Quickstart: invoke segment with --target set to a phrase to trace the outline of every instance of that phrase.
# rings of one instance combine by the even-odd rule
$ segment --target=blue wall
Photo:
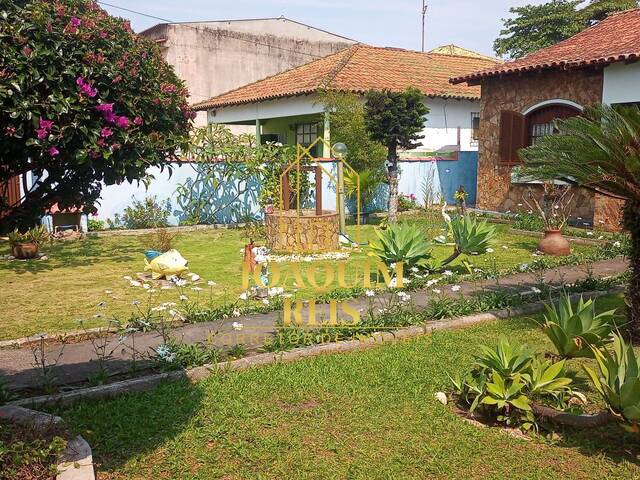
[[[469,195],[467,199],[467,204],[471,206],[475,205],[477,192],[477,176],[478,156],[478,152],[459,152],[459,160],[455,161],[438,161],[437,165],[442,193],[445,199],[448,204],[454,204],[455,200],[454,195],[457,189],[462,185]]]
[[[467,202],[470,206],[475,205],[478,156],[477,152],[460,152],[458,161],[408,161],[400,162],[399,193],[415,194],[420,205],[424,204],[422,184],[427,180],[430,182],[433,194],[444,199],[450,205],[455,203],[454,194],[461,184],[469,194]],[[166,170],[162,172],[154,168],[149,171],[154,177],[148,189],[141,183],[113,185],[103,189],[101,203],[98,208],[98,218],[105,220],[124,210],[135,199],[142,200],[146,196],[156,196],[159,202],[169,199],[172,209],[171,223],[178,224],[185,216],[176,194],[176,189],[179,184],[189,184],[198,178],[198,164],[183,163],[174,166],[172,176]],[[251,179],[243,188],[245,191],[233,206],[216,214],[216,221],[222,223],[232,223],[245,220],[249,217],[261,218],[262,214],[258,205],[259,183]],[[335,186],[324,174],[323,179],[323,208],[332,210],[336,210],[336,195]],[[233,182],[228,185],[220,185],[212,199],[212,205],[224,205],[237,189],[237,182]],[[361,211],[385,211],[388,197],[387,185],[382,184],[373,204]],[[355,202],[347,200],[347,209],[351,212],[355,212]],[[335,165],[325,165],[336,176]]]

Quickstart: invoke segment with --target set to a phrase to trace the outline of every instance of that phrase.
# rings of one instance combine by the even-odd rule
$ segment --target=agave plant
[[[495,348],[488,347],[484,345],[479,346],[481,353],[476,356],[476,365],[484,369],[493,371],[506,378],[510,378],[523,373],[531,364],[533,360],[533,356],[526,346],[515,344],[510,344],[506,337],[501,336]]]
[[[387,229],[383,230],[376,229],[375,232],[378,238],[377,242],[370,242],[371,254],[378,257],[383,262],[388,265],[399,262],[403,262],[405,267],[409,268],[416,267],[423,267],[427,266],[431,255],[431,245],[425,239],[424,235],[415,225],[401,224],[391,224]]]
[[[486,387],[486,395],[482,398],[481,403],[488,405],[494,405],[499,409],[504,409],[509,410],[513,407],[520,410],[527,411],[531,410],[528,398],[524,395],[523,391],[526,385],[519,376],[511,379],[505,378],[497,372],[494,371],[491,380]]]
[[[533,360],[528,371],[522,374],[522,378],[526,384],[526,388],[529,394],[537,396],[543,396],[548,395],[555,396],[567,390],[569,385],[572,383],[572,379],[564,376],[564,370],[565,362],[564,360],[554,363],[549,360],[542,361],[537,358]]]
[[[443,266],[449,264],[459,256],[463,254],[470,255],[484,253],[490,245],[496,234],[496,229],[485,221],[480,221],[470,216],[458,216],[451,219],[450,226],[451,231],[455,244],[454,251],[451,256],[442,262]]]
[[[597,349],[602,347],[615,327],[616,309],[596,314],[596,302],[591,299],[585,302],[581,297],[575,309],[573,308],[569,294],[564,294],[556,304],[545,304],[546,312],[544,320],[541,324],[544,332],[554,345],[560,356],[564,358],[587,357],[593,357],[593,347]]]
[[[591,368],[584,366],[585,371],[613,414],[633,426],[634,431],[638,431],[640,424],[640,376],[639,361],[631,344],[627,344],[619,333],[612,334],[611,352],[608,348],[599,349],[591,347],[599,370],[599,376]]]

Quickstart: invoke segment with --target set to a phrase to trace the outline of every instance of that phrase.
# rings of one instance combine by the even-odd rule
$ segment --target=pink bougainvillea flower
[[[42,140],[43,139],[47,138],[49,131],[43,128],[36,130],[37,138]]]
[[[16,128],[12,126],[9,126],[5,128],[5,133],[7,136],[11,136],[16,132]]]
[[[107,127],[103,127],[101,130],[100,135],[101,137],[106,138],[107,138],[113,135],[113,130]]]
[[[99,35],[100,37],[100,38],[104,39],[108,38],[108,33],[105,31],[101,31]]]
[[[48,22],[46,26],[46,31],[49,33],[51,33],[53,29],[52,27],[52,23],[50,22]]]
[[[97,105],[93,108],[98,111],[104,113],[113,111],[113,103],[105,103]]]
[[[117,116],[115,119],[115,125],[119,128],[125,129],[129,127],[129,119],[125,116]]]
[[[134,124],[138,126],[139,126],[143,124],[143,121],[141,117],[140,116],[136,116],[133,121]]]
[[[59,151],[55,146],[51,146],[48,151],[48,152],[52,157],[55,156],[59,155],[60,152]]]
[[[43,129],[50,130],[53,126],[54,122],[50,120],[45,120],[47,119],[40,118],[39,122],[39,126]]]
[[[121,75],[117,75],[112,81],[113,84],[117,84],[118,83],[122,80],[122,76]]]
[[[30,57],[32,52],[32,50],[29,46],[25,46],[22,51],[23,53],[26,57]]]
[[[75,17],[72,17],[69,22],[71,26],[77,27],[81,26],[82,22],[79,18]]]
[[[103,115],[103,119],[104,118],[106,122],[114,124],[117,118],[117,116],[111,111],[105,111]]]

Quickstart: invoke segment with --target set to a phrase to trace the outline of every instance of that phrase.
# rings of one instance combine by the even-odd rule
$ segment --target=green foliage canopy
[[[514,17],[502,20],[504,25],[499,37],[494,42],[494,50],[497,55],[513,58],[519,58],[538,50],[557,43],[574,35],[603,19],[608,15],[614,12],[638,7],[638,0],[591,0],[586,6],[582,0],[553,0],[540,5],[527,5],[520,7],[514,7],[509,10]]]

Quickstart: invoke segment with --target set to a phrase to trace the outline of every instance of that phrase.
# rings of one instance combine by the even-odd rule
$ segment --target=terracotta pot
[[[12,254],[15,258],[20,259],[31,259],[36,258],[39,250],[38,244],[34,242],[27,243],[22,243],[16,244],[12,246]]]
[[[565,238],[563,236],[560,230],[545,230],[543,239],[539,243],[537,247],[539,251],[551,256],[566,256],[571,254],[571,249],[569,241]]]

